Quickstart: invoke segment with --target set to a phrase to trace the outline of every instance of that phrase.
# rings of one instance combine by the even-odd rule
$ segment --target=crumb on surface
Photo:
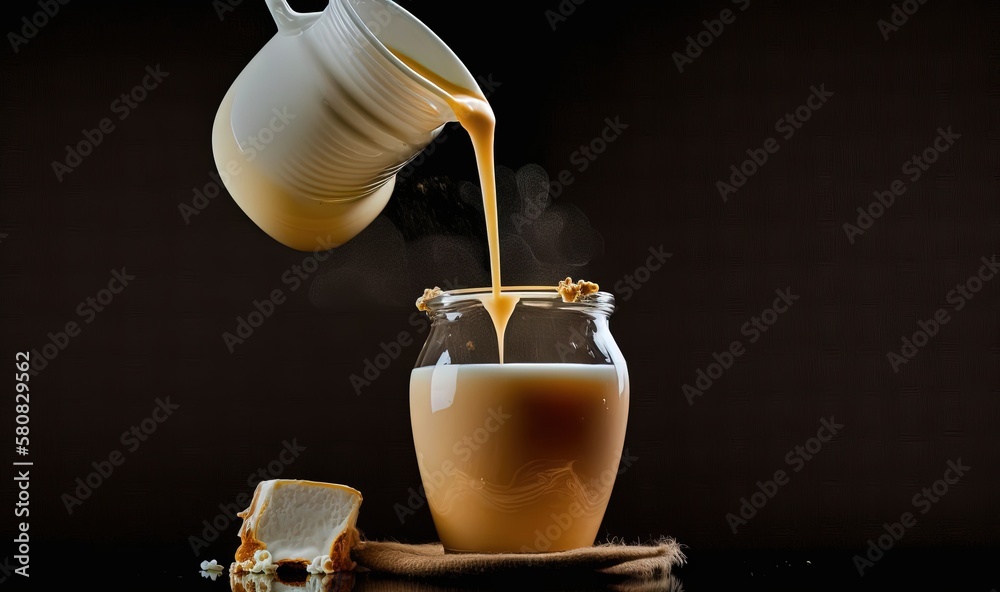
[[[466,348],[470,351],[474,351],[475,349],[475,344],[471,340],[466,343]]]
[[[443,293],[439,286],[432,287],[434,288],[425,289],[423,295],[416,300],[416,308],[421,311],[426,311],[427,309],[425,302]]]
[[[564,302],[576,302],[581,298],[590,294],[598,292],[600,288],[598,284],[584,280],[573,281],[571,277],[567,277],[559,282],[557,289]]]

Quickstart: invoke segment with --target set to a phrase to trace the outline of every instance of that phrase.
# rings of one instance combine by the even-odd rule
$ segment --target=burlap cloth
[[[663,538],[646,544],[626,544],[622,542],[609,542],[586,548],[550,553],[446,554],[441,543],[411,544],[387,541],[361,541],[351,552],[361,571],[370,571],[372,575],[440,583],[467,584],[488,582],[497,584],[517,582],[517,590],[549,585],[556,582],[563,586],[573,586],[590,589],[600,587],[621,590],[669,590],[671,569],[687,561],[680,545],[673,538]]]

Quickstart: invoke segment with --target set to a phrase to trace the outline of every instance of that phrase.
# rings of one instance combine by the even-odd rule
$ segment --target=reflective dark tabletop
[[[226,568],[214,573],[201,570],[200,563],[183,545],[98,544],[92,549],[58,549],[58,545],[42,545],[31,564],[31,578],[24,578],[0,569],[2,590],[53,590],[97,581],[104,590],[223,592],[442,592],[501,590],[529,590],[549,592],[657,592],[661,591],[745,589],[750,590],[894,590],[906,585],[978,592],[991,592],[1000,589],[1000,573],[995,569],[999,548],[892,549],[867,565],[857,550],[709,550],[686,549],[687,562],[654,581],[639,582],[597,578],[591,575],[520,573],[501,578],[476,578],[464,580],[421,581],[362,572],[320,576],[273,576],[231,577],[228,571],[229,558],[219,555],[215,559]]]

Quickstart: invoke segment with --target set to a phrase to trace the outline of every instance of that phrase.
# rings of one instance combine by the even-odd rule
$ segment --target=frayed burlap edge
[[[674,538],[664,537],[653,542],[642,544],[629,544],[615,540],[585,548],[549,553],[446,554],[441,543],[411,544],[388,541],[362,541],[352,550],[352,557],[360,567],[372,572],[399,577],[444,579],[540,572],[570,572],[579,574],[588,572],[630,579],[657,579],[669,574],[673,568],[687,562],[681,547]]]

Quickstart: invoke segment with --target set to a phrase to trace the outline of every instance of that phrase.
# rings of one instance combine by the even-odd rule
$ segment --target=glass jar
[[[609,329],[609,318],[614,310],[614,296],[601,291],[574,302],[565,302],[554,288],[504,288],[520,298],[505,331],[504,364],[499,363],[496,329],[480,298],[491,291],[479,289],[448,291],[425,302],[432,326],[410,377],[411,424],[418,466],[437,533],[447,552],[551,552],[594,545],[617,475],[628,419],[629,386],[626,362]]]

